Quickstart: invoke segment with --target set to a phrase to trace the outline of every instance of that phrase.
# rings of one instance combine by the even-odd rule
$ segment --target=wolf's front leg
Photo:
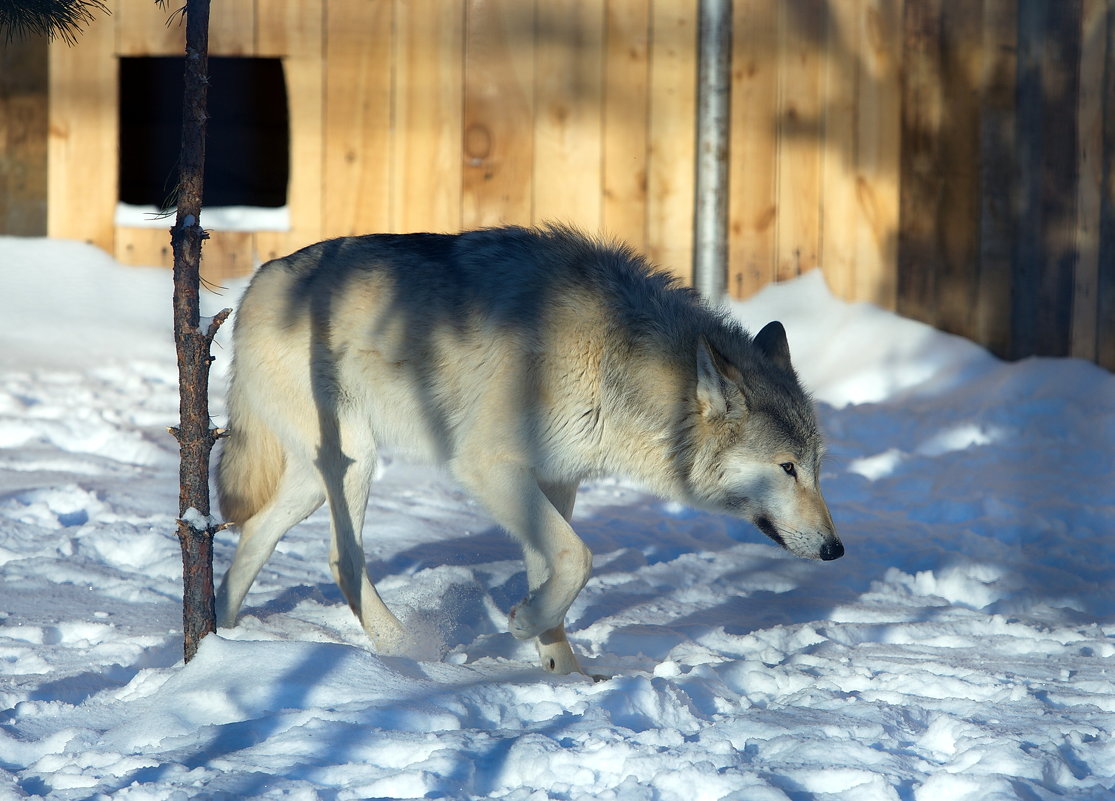
[[[544,668],[552,670],[548,661],[553,658],[557,664],[571,660],[575,663],[571,651],[565,660],[555,651],[569,650],[563,627],[565,613],[587,580],[591,569],[591,554],[570,526],[577,488],[577,483],[552,483],[536,482],[537,488],[542,491],[551,508],[542,507],[542,513],[533,517],[541,518],[540,523],[554,525],[550,532],[540,532],[544,540],[520,538],[523,542],[529,593],[527,598],[512,610],[509,626],[513,635],[521,639],[538,637],[537,643]],[[547,604],[564,603],[554,626],[545,625],[549,621],[541,616],[547,613]],[[559,541],[564,547],[547,549],[541,546]],[[561,522],[554,520],[553,511],[560,515]],[[533,499],[533,490],[526,497]]]
[[[567,522],[567,515],[571,514],[577,484],[540,486],[529,469],[521,465],[508,463],[488,466],[484,473],[458,473],[458,477],[470,488],[498,522],[522,542],[527,567],[529,594],[509,615],[509,629],[517,639],[538,638],[537,645],[544,669],[559,673],[581,671],[564,634],[563,622],[566,612],[588,579],[591,568],[591,553]]]

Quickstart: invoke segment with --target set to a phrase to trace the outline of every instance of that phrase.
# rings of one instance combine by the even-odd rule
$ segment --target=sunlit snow
[[[6,315],[0,342],[0,799],[482,799],[592,801],[977,801],[1115,798],[1115,376],[1081,361],[1032,359],[1008,365],[968,342],[872,307],[839,302],[816,272],[731,307],[753,330],[774,318],[786,323],[796,367],[816,398],[829,445],[822,484],[848,553],[831,564],[801,561],[781,551],[750,526],[655,499],[622,480],[606,479],[582,488],[574,523],[595,553],[594,575],[568,615],[569,636],[591,671],[615,674],[608,682],[546,675],[536,667],[532,648],[506,633],[506,614],[526,589],[518,548],[444,474],[387,456],[373,491],[365,534],[368,562],[381,593],[415,636],[407,656],[375,655],[328,575],[327,517],[320,511],[284,539],[249,594],[239,626],[207,639],[189,667],[182,666],[176,445],[165,429],[178,421],[168,271],[121,267],[95,248],[70,242],[0,237],[0,291]],[[222,425],[230,323],[215,347],[214,424]],[[241,281],[205,299],[204,315],[237,304]],[[229,565],[236,533],[222,530],[215,546],[218,573]]]

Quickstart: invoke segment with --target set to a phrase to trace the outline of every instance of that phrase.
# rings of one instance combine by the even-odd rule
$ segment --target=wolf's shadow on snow
[[[867,589],[872,577],[840,575],[840,565],[808,562],[781,551],[748,522],[686,509],[678,513],[659,508],[647,508],[645,500],[638,504],[601,507],[586,515],[574,515],[573,526],[595,555],[591,582],[566,617],[569,636],[576,645],[580,632],[614,618],[616,623],[599,644],[603,652],[594,661],[607,668],[609,658],[662,660],[675,645],[721,629],[728,635],[740,636],[764,629],[825,620],[835,606],[850,602]],[[368,571],[377,585],[401,576],[418,585],[444,579],[423,572],[441,567],[476,567],[474,584],[449,584],[437,598],[436,608],[424,610],[435,618],[450,650],[477,648],[477,656],[527,654],[508,634],[503,620],[488,618],[492,603],[505,613],[528,591],[518,543],[495,524],[480,531],[419,543],[388,556],[367,560]],[[639,608],[693,588],[697,582],[667,586],[641,577],[642,570],[668,571],[671,564],[690,555],[719,560],[716,571],[717,584],[725,593],[716,603],[668,620],[637,621]],[[250,597],[243,611],[261,618],[287,614],[307,600],[342,606],[345,598],[323,568],[321,582],[288,587],[272,599],[255,606]],[[641,520],[659,514],[672,535],[665,542],[629,523],[616,527],[615,521],[628,519],[636,508]],[[376,519],[371,509],[365,533],[371,546],[376,543]],[[769,590],[771,572],[778,571],[785,589]],[[516,563],[514,572],[483,567],[508,562]],[[419,586],[417,590],[434,596],[433,587]],[[593,582],[601,580],[608,585],[593,592]],[[490,641],[495,634],[508,640],[501,645]],[[735,546],[754,545],[740,554]]]

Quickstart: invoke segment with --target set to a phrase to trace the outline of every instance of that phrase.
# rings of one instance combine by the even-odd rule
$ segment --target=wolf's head
[[[699,506],[749,519],[767,536],[797,556],[833,561],[845,553],[819,486],[819,472],[823,447],[811,400],[803,390],[792,367],[785,331],[779,322],[771,322],[754,338],[751,349],[741,350],[733,360],[702,336],[697,346],[695,404],[691,430],[689,488]]]

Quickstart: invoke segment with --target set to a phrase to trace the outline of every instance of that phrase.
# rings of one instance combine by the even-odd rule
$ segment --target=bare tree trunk
[[[221,432],[211,426],[208,408],[208,384],[212,339],[229,312],[225,310],[201,327],[199,297],[201,245],[206,235],[200,224],[205,146],[207,92],[208,28],[210,0],[186,0],[186,50],[180,168],[176,224],[172,230],[174,297],[174,335],[178,360],[180,391],[180,425],[172,430],[180,446],[180,494],[178,530],[183,559],[183,610],[184,660],[192,659],[202,638],[216,629],[212,566],[213,535],[221,528],[210,515],[209,464],[211,450]]]

